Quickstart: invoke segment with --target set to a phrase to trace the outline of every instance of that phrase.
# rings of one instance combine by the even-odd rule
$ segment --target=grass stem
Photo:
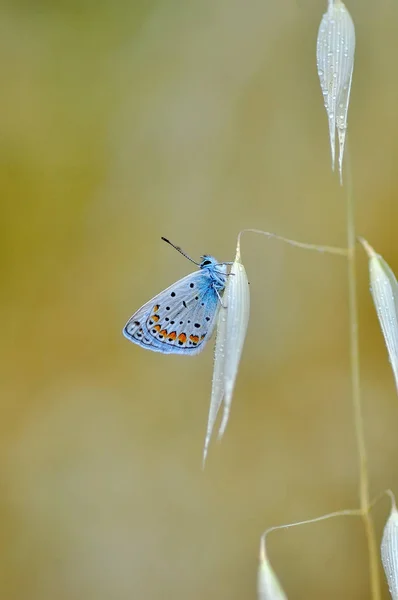
[[[304,249],[325,253],[333,254],[348,257],[348,252],[346,248],[335,247],[333,246],[318,245],[306,243],[301,242],[284,237],[273,233],[251,228],[246,228],[239,232],[238,239],[238,245],[239,247],[241,237],[243,233],[247,232],[259,234],[264,235],[269,238],[273,238],[284,242],[290,245]]]
[[[378,550],[376,542],[373,521],[370,512],[369,489],[369,483],[361,399],[358,324],[357,290],[356,283],[356,243],[355,220],[355,208],[352,187],[352,176],[349,156],[348,139],[345,156],[346,164],[346,209],[347,231],[348,265],[349,322],[350,338],[351,386],[354,414],[354,418],[359,464],[359,501],[366,534],[368,551],[371,592],[372,600],[381,600]]]

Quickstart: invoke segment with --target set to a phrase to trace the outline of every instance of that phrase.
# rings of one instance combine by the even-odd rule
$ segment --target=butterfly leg
[[[227,308],[227,306],[223,304],[223,301],[222,297],[221,297],[219,292],[215,286],[214,288],[218,297],[220,303],[223,308]]]

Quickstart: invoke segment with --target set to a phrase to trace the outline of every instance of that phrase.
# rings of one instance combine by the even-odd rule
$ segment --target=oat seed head
[[[343,2],[336,0],[329,0],[327,12],[323,16],[318,32],[317,45],[317,69],[329,123],[329,130],[332,164],[332,169],[335,169],[335,138],[337,129],[339,148],[339,167],[340,183],[342,184],[343,159],[347,127],[347,118],[354,63],[355,43],[355,28],[351,17]]]
[[[359,238],[369,257],[369,266],[370,288],[379,321],[388,351],[389,358],[392,368],[398,392],[398,282],[392,270],[383,258],[378,254],[374,250],[365,239]]]
[[[391,491],[389,492],[392,502],[391,511],[384,529],[381,546],[381,558],[388,584],[391,596],[393,600],[398,600],[398,512],[396,506],[395,499]]]
[[[268,559],[266,552],[265,535],[263,535],[261,539],[260,550],[260,557],[257,582],[257,594],[258,600],[287,600],[287,597],[283,590],[275,573]]]
[[[225,353],[226,331],[226,309],[220,307],[218,316],[214,362],[211,397],[207,428],[203,454],[203,468],[204,468],[207,456],[209,446],[214,426],[224,395],[224,373]]]
[[[203,467],[204,467],[215,422],[221,405],[224,400],[223,415],[217,439],[221,439],[227,426],[235,383],[247,329],[250,308],[249,287],[245,269],[241,261],[239,240],[238,242],[235,259],[231,267],[222,300],[223,305],[219,309],[216,338],[215,353],[210,407],[203,456]]]
[[[234,388],[247,330],[250,310],[250,297],[248,280],[245,269],[241,261],[240,248],[240,244],[238,243],[235,259],[231,268],[231,274],[228,278],[224,300],[226,307],[225,357],[224,368],[224,393],[225,391],[223,417],[219,431],[218,438],[221,439],[227,426]]]

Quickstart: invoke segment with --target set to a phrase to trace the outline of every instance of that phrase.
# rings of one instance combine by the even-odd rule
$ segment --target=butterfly
[[[216,323],[218,312],[222,304],[222,296],[228,275],[227,270],[227,265],[232,263],[219,263],[213,256],[207,255],[202,256],[199,264],[164,237],[161,238],[172,246],[192,262],[199,266],[200,270],[190,274],[175,283],[151,299],[132,315],[123,329],[124,336],[134,343],[144,348],[157,352],[168,354],[180,354],[193,355],[200,352],[212,335]]]

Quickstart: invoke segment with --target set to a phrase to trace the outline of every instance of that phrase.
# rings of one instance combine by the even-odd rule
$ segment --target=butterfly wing
[[[213,332],[220,304],[217,293],[214,288],[209,274],[205,271],[198,271],[183,278],[150,300],[131,317],[124,328],[123,333],[129,340],[147,349],[163,353],[188,354],[192,355],[201,351]]]

